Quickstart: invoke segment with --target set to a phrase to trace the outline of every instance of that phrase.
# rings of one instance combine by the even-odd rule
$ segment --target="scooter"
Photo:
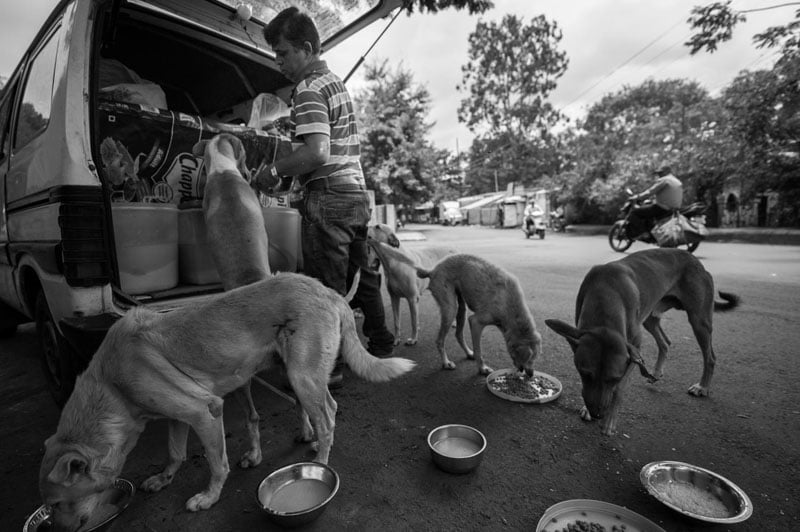
[[[526,215],[523,221],[522,229],[527,239],[529,237],[535,234],[541,239],[545,239],[546,227],[544,220],[543,213],[540,211],[535,211],[531,214]]]
[[[630,248],[634,241],[639,241],[664,247],[678,247],[685,246],[689,252],[694,252],[707,235],[705,211],[707,207],[701,202],[696,202],[675,211],[672,216],[653,221],[650,230],[640,235],[630,235],[628,230],[632,211],[636,207],[650,202],[650,200],[643,201],[635,198],[633,192],[629,189],[625,189],[629,197],[620,209],[618,219],[612,226],[609,232],[608,237],[610,247],[616,251],[623,252]],[[660,244],[654,235],[662,233],[667,224],[677,224],[681,226],[680,235],[675,238],[670,239],[669,246]]]

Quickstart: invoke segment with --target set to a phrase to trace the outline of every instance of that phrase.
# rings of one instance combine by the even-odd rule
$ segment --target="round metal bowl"
[[[742,489],[725,477],[703,468],[682,462],[670,461],[657,461],[645,465],[640,472],[640,479],[643,485],[651,495],[670,508],[692,518],[710,523],[727,524],[738,523],[746,520],[752,515],[753,507],[751,500]],[[702,510],[707,507],[718,509],[713,516]],[[706,498],[709,502],[704,506],[692,501]],[[685,493],[686,497],[676,497],[673,490],[682,490],[678,493]]]
[[[115,480],[113,487],[109,489],[109,495],[106,503],[112,504],[117,507],[116,511],[101,522],[88,529],[82,529],[83,532],[101,532],[107,530],[111,524],[129,505],[135,492],[135,488],[131,482],[121,478]],[[37,532],[41,530],[50,530],[52,525],[50,521],[51,511],[50,507],[42,505],[27,518],[23,527],[23,532]]]
[[[459,474],[466,473],[476,468],[481,462],[487,443],[486,439],[481,432],[470,426],[455,424],[450,424],[435,428],[428,435],[428,443],[434,463],[441,469],[447,472]]]
[[[257,501],[269,519],[280,526],[292,528],[312,522],[322,514],[339,489],[339,476],[332,468],[324,464],[312,462],[302,462],[289,465],[276,470],[261,481],[256,492]]]

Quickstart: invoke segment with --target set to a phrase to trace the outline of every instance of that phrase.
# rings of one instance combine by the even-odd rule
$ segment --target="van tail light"
[[[112,278],[110,243],[108,236],[107,213],[101,187],[85,186],[71,186],[67,185],[53,190],[50,196],[50,203],[60,203],[58,221],[61,232],[60,263],[63,275],[70,286],[85,287],[108,284]]]

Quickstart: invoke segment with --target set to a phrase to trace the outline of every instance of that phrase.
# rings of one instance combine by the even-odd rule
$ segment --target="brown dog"
[[[476,256],[465,254],[455,254],[444,258],[430,271],[417,267],[417,275],[422,278],[430,278],[429,288],[439,306],[441,321],[436,343],[444,369],[455,369],[455,364],[447,357],[444,347],[445,338],[454,318],[456,322],[456,339],[469,359],[475,359],[481,374],[488,375],[493,370],[483,362],[480,342],[483,329],[489,325],[495,325],[503,334],[507,348],[515,367],[529,376],[533,375],[535,358],[541,354],[541,335],[537,332],[533,316],[525,302],[521,286],[517,278],[510,273]],[[474,312],[469,318],[473,350],[469,349],[464,340],[463,331],[467,306]]]
[[[377,256],[385,271],[387,291],[390,297],[393,314],[395,345],[400,344],[400,298],[407,299],[412,329],[412,336],[406,340],[405,345],[416,345],[419,333],[418,314],[420,296],[428,286],[428,279],[419,278],[416,273],[416,267],[431,268],[441,259],[456,252],[453,248],[427,247],[411,249],[402,246],[394,231],[386,224],[376,224],[368,228],[368,243]]]
[[[206,177],[203,200],[203,211],[210,251],[224,289],[228,290],[266,279],[270,276],[268,236],[266,232],[261,206],[255,192],[249,184],[250,174],[246,164],[246,153],[241,140],[234,135],[222,133],[209,140],[196,143],[193,148],[193,153],[204,158]],[[260,418],[253,401],[250,381],[234,393],[247,412],[247,427],[250,443],[250,447],[239,460],[240,467],[247,468],[257,466],[262,460],[259,426]]]
[[[299,400],[302,441],[318,440],[317,462],[327,463],[333,442],[337,405],[327,388],[328,377],[339,353],[355,374],[374,382],[392,380],[413,368],[414,362],[399,358],[378,359],[367,352],[360,341],[351,309],[342,297],[316,280],[299,274],[281,273],[266,280],[220,294],[195,305],[162,314],[137,306],[112,326],[63,409],[55,435],[48,439],[40,473],[40,490],[56,524],[72,532],[84,524],[101,501],[102,491],[112,485],[149,419],[169,418],[169,461],[164,470],[143,482],[147,490],[156,491],[168,485],[185,459],[188,429],[193,428],[203,445],[212,475],[207,489],[191,497],[185,505],[191,511],[207,509],[217,501],[229,471],[222,417],[224,396],[245,384],[254,374],[272,361],[272,350],[276,348],[285,364],[288,378]]]
[[[714,280],[697,258],[685,250],[669,249],[650,249],[631,254],[620,260],[592,267],[581,284],[576,303],[576,327],[555,319],[544,320],[549,327],[568,341],[574,353],[574,361],[582,381],[582,394],[585,405],[581,411],[582,419],[602,418],[601,428],[604,434],[611,435],[616,429],[623,388],[635,366],[652,382],[662,377],[664,364],[670,343],[660,324],[661,314],[672,308],[685,310],[703,355],[704,366],[700,382],[691,386],[687,392],[696,396],[707,396],[716,361],[712,345],[712,319],[714,310],[731,310],[739,304],[739,298],[732,294],[719,292],[725,303],[714,301]],[[640,353],[643,327],[652,335],[658,345],[658,358],[652,375],[647,371]]]

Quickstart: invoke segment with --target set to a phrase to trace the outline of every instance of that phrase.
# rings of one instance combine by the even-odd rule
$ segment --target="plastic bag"
[[[659,246],[662,247],[676,247],[686,243],[684,232],[684,226],[689,222],[681,213],[676,213],[669,218],[657,222],[655,226],[651,231]]]

